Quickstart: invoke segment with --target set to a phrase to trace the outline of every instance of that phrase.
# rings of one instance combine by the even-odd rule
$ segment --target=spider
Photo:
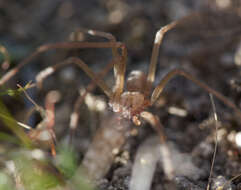
[[[159,135],[161,143],[165,144],[164,128],[159,120],[158,116],[146,111],[148,107],[152,106],[157,100],[168,82],[173,78],[179,75],[193,82],[200,87],[220,100],[225,104],[230,107],[241,117],[241,112],[237,106],[227,98],[215,90],[185,71],[180,69],[176,69],[169,71],[152,91],[154,80],[155,82],[155,76],[159,53],[159,49],[166,32],[176,27],[184,19],[172,22],[158,30],[155,37],[148,73],[146,74],[140,71],[132,71],[126,82],[126,92],[124,89],[125,73],[126,69],[127,53],[126,46],[122,43],[117,41],[113,35],[103,32],[91,30],[80,30],[83,32],[90,34],[90,35],[103,37],[109,40],[109,42],[68,42],[49,44],[41,46],[32,54],[21,62],[21,63],[4,75],[0,80],[0,85],[2,85],[18,72],[21,68],[41,53],[45,52],[51,49],[66,49],[89,48],[111,48],[113,57],[111,62],[105,72],[113,65],[114,71],[115,83],[113,89],[110,88],[104,81],[104,80],[90,69],[87,64],[83,62],[80,58],[74,57],[70,57],[61,63],[48,67],[39,73],[36,78],[37,85],[41,86],[43,80],[48,76],[63,66],[70,64],[75,64],[81,68],[104,93],[109,99],[109,105],[112,111],[119,114],[120,117],[131,120],[137,126],[141,125],[141,121],[142,119],[148,122]],[[73,130],[77,127],[78,113],[78,105],[75,109],[71,116],[70,128]],[[166,168],[166,170],[171,170],[170,168]]]

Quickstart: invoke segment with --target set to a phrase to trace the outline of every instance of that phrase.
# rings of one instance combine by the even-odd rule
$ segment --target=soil
[[[11,56],[12,67],[16,65],[40,45],[52,42],[68,41],[75,36],[70,34],[80,28],[93,29],[112,33],[118,40],[126,44],[128,51],[127,74],[134,70],[147,71],[151,54],[155,33],[159,28],[175,20],[188,16],[184,22],[165,35],[161,48],[154,87],[169,70],[176,68],[182,68],[224,95],[241,108],[241,45],[240,41],[241,31],[241,2],[233,0],[225,1],[197,0],[172,0],[166,1],[154,0],[150,1],[138,0],[107,0],[77,1],[45,0],[25,1],[9,0],[0,2],[0,42],[8,49]],[[164,174],[162,165],[158,163],[153,177],[151,189],[174,189],[197,190],[206,189],[215,145],[215,125],[210,98],[207,92],[183,77],[177,77],[169,82],[160,98],[153,107],[147,110],[157,115],[164,126],[167,140],[172,143],[179,152],[191,156],[189,162],[199,170],[193,175],[178,175],[170,182]],[[61,98],[55,107],[56,120],[55,129],[58,142],[66,142],[69,138],[69,119],[80,89],[84,89],[90,83],[90,79],[78,68],[70,66],[56,73],[45,81],[41,90],[33,89],[29,91],[30,95],[38,104],[43,105],[47,93],[51,90],[59,91]],[[237,142],[238,135],[241,129],[241,118],[221,101],[214,99],[218,117],[218,148],[212,176],[212,189],[218,189],[218,183],[224,183],[241,172],[240,162],[241,150]],[[129,126],[130,130],[120,151],[114,159],[107,173],[95,182],[98,188],[103,190],[128,189],[135,157],[141,144],[156,134],[148,124],[144,122],[140,127],[135,127],[130,121]],[[111,51],[104,49],[89,49],[85,50],[54,50],[39,56],[30,64],[25,67],[12,79],[4,87],[15,88],[17,83],[24,85],[35,77],[38,72],[50,65],[71,56],[77,56],[84,60],[96,73],[111,60]],[[93,109],[84,102],[80,109],[80,119],[78,127],[74,134],[73,145],[81,163],[100,125],[111,112],[107,105],[108,99],[98,87],[90,93],[94,98],[103,102],[107,108],[99,110]],[[15,99],[4,95],[3,101],[16,118],[22,121],[24,116],[32,105],[25,97]],[[238,177],[226,189],[240,189]],[[113,74],[111,71],[105,78],[108,85],[113,85]],[[96,37],[84,36],[84,41],[106,41]],[[37,116],[29,123],[34,126],[38,121]],[[6,72],[2,70],[1,75]]]

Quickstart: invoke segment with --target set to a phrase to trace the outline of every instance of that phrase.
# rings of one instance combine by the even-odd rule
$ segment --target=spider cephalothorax
[[[120,97],[119,99],[113,99],[113,100],[109,102],[109,104],[113,111],[114,112],[120,113],[122,117],[129,119],[132,119],[135,125],[140,125],[141,123],[139,119],[139,116],[142,111],[145,110],[146,107],[150,105],[150,101],[145,97],[144,91],[147,79],[146,75],[143,72],[139,71],[132,71],[129,76],[126,83],[126,87],[127,91],[123,92]]]

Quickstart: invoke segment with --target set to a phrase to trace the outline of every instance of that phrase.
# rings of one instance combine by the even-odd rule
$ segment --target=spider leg
[[[79,111],[80,107],[82,104],[87,94],[96,88],[96,84],[92,81],[87,87],[84,93],[85,94],[80,95],[76,101],[74,105],[74,109],[72,113],[71,113],[69,126],[70,128],[70,145],[71,143],[74,135],[74,131],[76,130],[78,124],[79,116]],[[114,60],[112,60],[102,71],[97,74],[99,78],[101,78],[105,76],[112,68],[114,64]]]
[[[70,57],[64,61],[53,66],[47,68],[40,72],[36,77],[37,85],[41,86],[44,79],[55,72],[57,70],[64,66],[71,64],[75,64],[81,68],[92,80],[95,84],[95,85],[91,84],[87,89],[90,90],[96,86],[96,85],[99,86],[108,97],[111,98],[113,94],[111,90],[105,83],[101,78],[112,68],[114,64],[117,60],[115,59],[111,61],[103,71],[101,71],[99,75],[97,75],[80,59],[76,57]],[[74,110],[70,117],[70,142],[71,144],[73,138],[74,132],[77,127],[79,116],[79,109],[86,94],[82,96],[80,96],[75,103]]]
[[[74,64],[81,68],[96,84],[96,85],[100,87],[107,96],[110,97],[112,96],[112,92],[110,88],[106,85],[104,81],[100,78],[88,67],[86,63],[85,63],[80,59],[76,57],[71,57],[69,58],[68,58],[64,61],[53,66],[49,67],[48,67],[39,73],[36,77],[37,84],[41,84],[44,79],[51,74],[61,67],[62,67],[69,64]]]
[[[175,21],[163,27],[159,30],[157,31],[154,42],[151,58],[149,69],[147,77],[146,91],[146,95],[147,97],[150,93],[151,88],[152,86],[153,81],[154,83],[155,77],[156,67],[159,54],[160,45],[161,45],[163,38],[166,32],[167,32],[173,28],[178,24],[178,21]]]
[[[117,47],[112,47],[112,53],[114,58],[119,58],[119,61],[116,61],[114,65],[114,74],[116,82],[115,84],[114,91],[114,96],[117,101],[123,91],[124,85],[124,80],[126,67],[127,53],[126,47],[123,44],[120,48],[121,50],[121,54],[119,54],[118,49]],[[96,36],[103,37],[107,39],[111,42],[115,43],[117,42],[115,37],[112,34],[104,32],[93,30],[79,29],[80,32],[82,32],[86,33],[90,35]]]
[[[121,55],[118,51],[118,47],[113,46],[112,49],[112,54],[115,59],[119,59],[119,60],[114,62],[114,72],[115,80],[114,93],[114,98],[116,102],[118,102],[121,94],[122,94],[124,87],[124,81],[126,66],[127,54],[127,50],[124,44],[122,44],[119,48],[121,51]],[[117,43],[117,41],[115,37],[112,34],[95,30],[91,30],[79,28],[76,32],[77,33],[81,32],[89,34],[89,35],[103,37],[107,39],[111,42],[113,43]]]
[[[114,94],[115,100],[120,97],[124,87],[124,82],[125,64],[127,56],[126,49],[124,45],[121,48],[122,51],[121,54],[118,52],[118,47],[112,47],[112,52],[113,58],[114,60],[108,65],[98,74],[101,79],[114,65],[114,75],[116,82],[114,89]],[[85,97],[88,92],[95,88],[95,83],[91,83],[87,88],[84,94],[78,98],[76,102],[75,103],[74,110],[71,115],[70,120],[70,144],[73,138],[74,132],[77,127],[79,116],[79,109]],[[85,33],[94,36],[102,37],[108,39],[110,42],[115,43],[117,42],[116,38],[110,33],[94,30],[79,28],[74,32],[74,36],[78,35],[80,33]]]
[[[157,116],[152,114],[152,113],[144,111],[140,113],[140,117],[147,121],[157,133],[160,139],[161,146],[160,150],[163,157],[163,168],[165,173],[169,180],[173,179],[174,177],[174,172],[173,165],[171,159],[170,151],[168,147],[166,142],[166,138],[164,132],[164,128],[159,119]]]
[[[81,28],[77,29],[74,33],[75,34],[82,33],[86,33],[92,36],[96,36],[105,38],[111,42],[116,43],[117,41],[115,37],[116,36],[114,36],[110,33],[99,31],[90,29],[86,29]],[[118,55],[118,49],[117,47],[113,47],[112,50],[113,57],[117,57]]]
[[[96,75],[97,77],[89,77],[93,79],[92,83],[89,84],[86,89],[86,92],[78,98],[74,105],[74,110],[71,115],[70,118],[70,125],[69,123],[70,129],[70,142],[71,142],[73,138],[74,132],[77,127],[79,116],[79,109],[87,93],[91,91],[96,87],[96,82],[95,84],[96,78],[99,78],[96,80],[101,80],[104,85],[106,86],[102,80],[101,78],[107,74],[111,69],[116,61],[119,61],[115,59],[114,59],[100,72]],[[69,58],[63,62],[55,65],[51,67],[49,67],[42,71],[36,76],[37,86],[42,86],[42,82],[50,75],[52,74],[65,65],[73,63],[76,64],[82,68],[83,64],[84,65],[86,70],[87,65],[77,58]],[[95,76],[95,75],[89,68],[88,70],[90,74],[91,72],[91,76]],[[82,64],[78,64],[77,61],[73,62],[72,63],[72,59],[76,59]],[[104,87],[104,89],[107,88],[109,87]]]
[[[153,92],[151,98],[151,105],[153,105],[158,98],[168,82],[173,78],[178,75],[182,76],[188,79],[193,82],[200,87],[214,96],[221,101],[226,105],[231,108],[241,117],[241,112],[239,108],[231,101],[220,93],[215,90],[199,80],[190,74],[180,69],[174,69],[166,74],[164,77],[156,87]]]
[[[4,84],[11,78],[24,66],[29,63],[35,58],[42,53],[43,53],[49,50],[58,49],[74,49],[93,48],[122,48],[122,46],[125,46],[120,42],[62,42],[58,43],[52,43],[43,45],[38,48],[30,55],[20,62],[17,66],[10,70],[4,75],[2,77],[0,80],[0,85],[2,85]]]

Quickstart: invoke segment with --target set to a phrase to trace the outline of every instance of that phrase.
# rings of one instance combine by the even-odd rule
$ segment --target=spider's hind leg
[[[177,69],[173,69],[165,75],[158,85],[155,88],[152,94],[151,99],[151,104],[153,105],[159,97],[168,82],[173,78],[179,75],[180,76],[182,76],[191,81],[206,91],[214,96],[222,102],[227,106],[233,109],[240,117],[241,119],[241,111],[234,103],[217,91],[210,87],[206,84],[202,82],[198,79],[193,76],[187,72],[183,71],[185,70]]]

